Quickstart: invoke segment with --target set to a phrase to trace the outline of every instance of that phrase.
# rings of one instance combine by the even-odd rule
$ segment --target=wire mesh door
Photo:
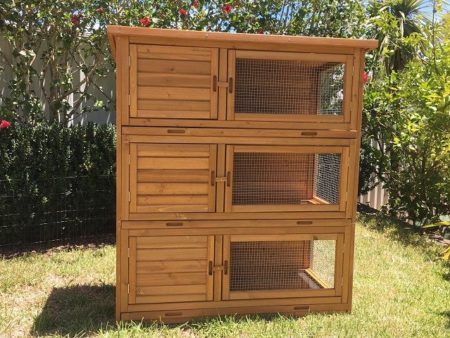
[[[288,235],[232,235],[224,237],[224,259],[227,263],[228,273],[224,275],[223,294],[224,299],[245,299],[313,296],[335,296],[341,294],[342,256],[342,248],[343,234],[323,234],[319,235],[303,234],[290,234]]]
[[[248,51],[230,51],[229,58],[229,77],[234,80],[229,94],[228,111],[228,119],[243,120],[290,121],[294,120],[305,121],[349,122],[351,74],[352,61],[350,57],[343,55],[310,54]]]
[[[345,207],[345,189],[347,178],[348,149],[343,147],[327,146],[320,147],[302,146],[235,146],[227,146],[227,169],[231,174],[231,179],[226,189],[226,212],[233,212],[296,211],[342,211]]]

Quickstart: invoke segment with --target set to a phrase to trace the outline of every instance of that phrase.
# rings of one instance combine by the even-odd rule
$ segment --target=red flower
[[[198,9],[199,5],[199,1],[198,0],[194,0],[192,4],[193,7],[197,9]]]
[[[222,8],[223,12],[226,12],[224,13],[229,14],[232,10],[233,9],[231,5],[229,4],[225,4],[225,6],[224,4]]]
[[[367,83],[369,79],[369,76],[367,72],[363,72],[362,77],[362,79],[363,83]]]
[[[73,14],[71,17],[71,23],[74,25],[78,25],[80,23],[81,15]]]
[[[6,120],[2,120],[0,123],[0,129],[6,129],[10,127],[11,125],[11,123],[10,122]]]
[[[104,13],[104,11],[105,11],[103,7],[100,7],[96,9],[96,12],[100,14]]]
[[[144,17],[139,20],[139,21],[142,26],[146,27],[150,26],[151,22],[149,17],[147,16]]]
[[[260,34],[264,34],[264,30],[261,28],[257,30],[257,33]]]
[[[185,16],[189,13],[188,12],[186,9],[182,8],[180,10],[179,8],[179,13],[181,16]]]

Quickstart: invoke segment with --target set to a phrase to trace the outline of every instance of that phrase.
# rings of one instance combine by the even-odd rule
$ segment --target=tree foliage
[[[450,45],[444,19],[441,23],[422,25],[420,31],[406,36],[395,35],[398,42],[392,45],[382,45],[368,65],[375,76],[366,89],[365,101],[362,150],[362,174],[360,178],[360,188],[367,191],[375,181],[382,183],[389,193],[387,209],[392,213],[418,225],[436,221],[442,216],[450,214]],[[386,56],[391,60],[399,60],[391,56],[405,52],[399,50],[402,45],[408,53],[415,50],[408,59],[403,59],[401,67],[394,62],[386,61]],[[397,19],[391,14],[387,15],[391,16],[380,22],[378,16],[375,21],[381,32]]]

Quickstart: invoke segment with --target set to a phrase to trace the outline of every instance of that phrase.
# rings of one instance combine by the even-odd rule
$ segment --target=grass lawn
[[[416,235],[398,231],[392,227],[381,230],[371,221],[364,220],[365,225],[358,224],[357,229],[354,293],[354,306],[352,314],[312,314],[302,318],[291,318],[276,316],[269,320],[253,316],[239,319],[228,317],[174,326],[165,326],[152,324],[130,323],[117,325],[114,321],[114,310],[115,248],[110,245],[53,249],[44,253],[33,253],[9,259],[0,259],[0,336],[42,336],[59,335],[63,336],[150,337],[299,337],[309,336],[320,337],[340,336],[355,337],[450,337],[450,269],[436,259],[435,247],[426,243]]]

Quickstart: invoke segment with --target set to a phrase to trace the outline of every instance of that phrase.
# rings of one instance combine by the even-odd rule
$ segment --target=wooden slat
[[[130,47],[130,62],[129,69],[130,77],[129,81],[130,85],[130,94],[129,92],[130,98],[130,116],[133,117],[139,116],[137,114],[137,88],[138,84],[137,75],[137,47],[133,43]]]
[[[218,92],[217,87],[215,91],[214,88],[214,78],[218,79],[219,65],[219,60],[218,49],[213,49],[211,50],[212,54],[211,56],[210,81],[210,111],[211,113],[210,118],[213,119],[217,119],[218,115]]]
[[[139,157],[210,157],[210,146],[201,144],[197,145],[175,144],[137,144],[137,153]]]
[[[209,100],[205,101],[196,101],[191,99],[193,98],[189,98],[180,102],[181,101],[159,100],[146,100],[142,99],[138,100],[138,110],[147,110],[156,111],[155,115],[157,111],[169,111],[174,112],[179,111],[180,113],[184,113],[187,111],[199,112],[203,112],[209,114],[210,104]]]
[[[297,240],[301,241],[310,240],[336,240],[338,235],[336,234],[294,234],[286,235],[282,234],[276,235],[259,235],[235,235],[231,236],[230,241],[235,242],[260,241],[293,241]]]
[[[165,195],[137,195],[137,205],[141,206],[148,205],[160,206],[163,205],[208,205],[208,195],[175,195],[174,196],[170,195],[169,196]]]
[[[338,38],[277,35],[238,33],[233,34],[217,32],[170,29],[166,29],[129,27],[114,25],[107,26],[108,35],[116,39],[120,36],[129,36],[134,41],[149,43],[149,41],[165,41],[159,44],[167,44],[170,42],[175,45],[179,44],[183,45],[196,46],[204,45],[215,46],[219,45],[224,48],[231,48],[250,49],[246,46],[250,45],[251,49],[278,50],[289,50],[291,46],[304,47],[308,51],[324,48],[328,50],[339,50],[343,48],[350,48],[354,51],[355,48],[368,49],[372,49],[378,46],[377,40],[352,39]]]
[[[137,174],[137,178],[138,182],[171,182],[198,183],[203,182],[208,183],[210,178],[209,174],[209,170],[203,169],[204,170],[174,169],[162,169],[154,170],[148,169],[146,170],[138,170]]]
[[[290,290],[275,290],[253,291],[238,291],[230,292],[230,300],[245,299],[270,298],[287,298],[315,296],[317,297],[334,296],[336,293],[334,289],[294,289]]]
[[[138,261],[144,261],[167,260],[179,260],[190,259],[194,260],[199,259],[207,259],[207,250],[204,246],[203,248],[192,248],[172,249],[174,248],[166,249],[138,249],[136,256]]]
[[[341,63],[346,61],[346,56],[344,55],[318,54],[320,53],[300,53],[278,52],[268,52],[250,51],[236,50],[236,58],[243,58],[275,60],[292,60],[310,62],[339,62]]]
[[[209,111],[182,111],[178,110],[172,111],[158,111],[146,109],[138,109],[138,115],[143,118],[154,118],[154,119],[158,118],[185,119],[207,119],[211,116]]]
[[[214,264],[215,246],[215,236],[208,236],[207,251],[207,258],[208,264],[210,263]],[[206,294],[207,300],[212,301],[214,298],[214,276],[208,273],[207,277],[206,288]]]
[[[154,60],[138,59],[138,72],[170,73],[181,74],[191,74],[210,75],[210,62],[200,61],[188,61],[166,60]]]
[[[207,204],[201,205],[178,204],[176,205],[151,205],[137,206],[136,211],[139,213],[163,213],[178,212],[176,213],[185,212],[193,213],[206,212],[210,212],[209,206]]]
[[[156,73],[150,73],[140,72],[137,76],[137,84],[140,86],[160,86],[179,87],[206,88],[210,88],[210,75],[183,74],[178,74]]]
[[[141,195],[146,195],[150,194],[159,195],[172,195],[170,194],[179,195],[203,195],[208,194],[208,190],[209,188],[208,184],[200,183],[139,183],[137,187],[137,193]]]
[[[169,46],[147,45],[138,45],[137,50],[139,58],[153,59],[176,60],[186,60],[209,61],[211,57],[211,49],[207,48],[191,47],[177,47]]]
[[[140,286],[136,288],[136,295],[139,297],[143,296],[166,295],[201,294],[206,294],[206,285],[204,284],[192,285],[188,284],[186,285],[164,286],[143,286],[145,287]]]
[[[154,99],[155,100],[199,100],[210,101],[210,90],[206,88],[196,88],[174,87],[149,87],[139,86],[137,92],[138,100],[143,99],[150,100]]]
[[[137,238],[135,237],[129,237],[129,292],[129,303],[133,305],[136,301],[136,279],[137,271],[136,262],[137,242]]]
[[[138,169],[177,169],[181,168],[186,169],[209,169],[209,158],[168,158],[170,157],[164,158],[139,157],[137,163]]]
[[[204,272],[182,273],[171,273],[149,274],[137,274],[137,285],[142,286],[162,286],[175,285],[198,284],[205,284],[207,276],[206,271]]]
[[[137,272],[142,274],[146,274],[171,273],[180,273],[187,272],[191,273],[196,272],[202,272],[202,273],[206,271],[207,264],[207,260],[180,260],[178,261],[151,261],[139,262],[137,265]]]
[[[154,236],[150,237],[137,237],[137,249],[143,249],[168,248],[206,248],[207,244],[207,236]]]
[[[173,295],[151,296],[140,296],[136,297],[136,303],[138,304],[149,303],[170,303],[193,301],[206,301],[206,296],[205,292],[200,294],[181,294]]]

